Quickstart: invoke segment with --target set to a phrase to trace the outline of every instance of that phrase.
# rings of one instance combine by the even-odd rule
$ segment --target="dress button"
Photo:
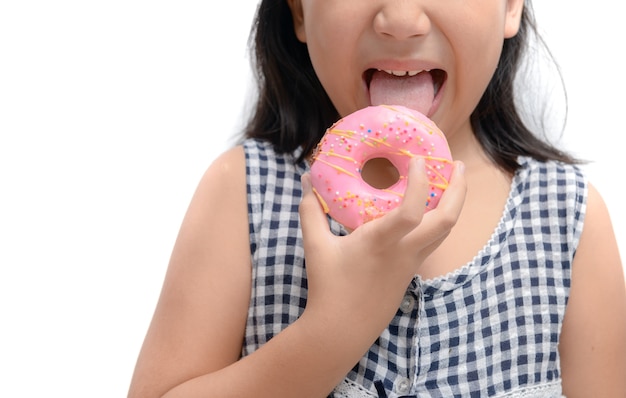
[[[410,383],[409,379],[404,378],[400,378],[396,381],[394,389],[396,393],[399,394],[404,395],[410,392]]]
[[[411,312],[414,308],[416,299],[410,294],[406,294],[403,299],[401,303],[400,308],[401,311],[406,314]]]

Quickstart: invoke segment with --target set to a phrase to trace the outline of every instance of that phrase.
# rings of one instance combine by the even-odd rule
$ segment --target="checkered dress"
[[[430,280],[414,278],[394,319],[376,342],[332,394],[333,398],[364,397],[561,397],[559,354],[557,347],[570,286],[571,265],[583,225],[587,190],[586,182],[577,168],[553,162],[544,163],[528,158],[520,158],[522,166],[513,178],[510,194],[501,219],[490,240],[471,262],[446,276]],[[298,208],[301,196],[300,175],[309,169],[306,163],[294,164],[292,155],[276,155],[268,143],[248,139],[245,143],[249,219],[253,280],[243,355],[249,355],[298,318],[306,305],[307,283]],[[331,229],[336,234],[346,234],[341,226],[331,220]]]

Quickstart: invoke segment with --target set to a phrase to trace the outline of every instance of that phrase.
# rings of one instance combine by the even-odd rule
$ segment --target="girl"
[[[181,227],[159,301],[136,367],[128,397],[409,397],[424,396],[447,397],[621,397],[626,396],[626,298],[622,268],[607,209],[597,191],[582,177],[574,159],[533,135],[521,121],[516,107],[513,80],[529,34],[534,30],[530,1],[518,0],[262,0],[254,26],[259,98],[243,142],[214,161],[201,181]],[[351,232],[325,216],[310,188],[308,157],[328,126],[338,118],[371,104],[401,104],[425,112],[445,132],[456,162],[450,184],[436,210],[422,214],[426,177],[421,161],[412,161],[404,202],[398,209]],[[368,180],[388,181],[389,168],[382,162],[369,166]]]

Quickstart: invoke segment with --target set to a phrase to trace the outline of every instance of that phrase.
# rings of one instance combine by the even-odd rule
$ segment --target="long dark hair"
[[[302,161],[318,143],[328,127],[338,119],[339,115],[318,79],[311,63],[306,45],[298,40],[294,32],[292,16],[286,0],[263,0],[258,7],[250,38],[254,74],[257,82],[257,100],[249,122],[244,131],[244,137],[268,140],[280,154],[303,148],[298,161]],[[505,171],[512,173],[518,168],[517,156],[530,156],[540,160],[554,160],[570,163],[577,163],[576,159],[533,134],[524,123],[515,100],[515,77],[527,48],[529,36],[539,37],[530,0],[526,0],[518,34],[512,38],[505,40],[499,64],[482,98],[471,116],[474,133],[490,158]]]

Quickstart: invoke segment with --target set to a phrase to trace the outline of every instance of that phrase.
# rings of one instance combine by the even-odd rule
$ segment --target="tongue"
[[[380,71],[376,71],[371,80],[369,89],[370,93],[370,98],[372,105],[401,105],[418,111],[427,116],[432,104],[434,97],[434,89],[432,77],[429,72],[422,72],[412,77],[408,76],[399,77]]]

